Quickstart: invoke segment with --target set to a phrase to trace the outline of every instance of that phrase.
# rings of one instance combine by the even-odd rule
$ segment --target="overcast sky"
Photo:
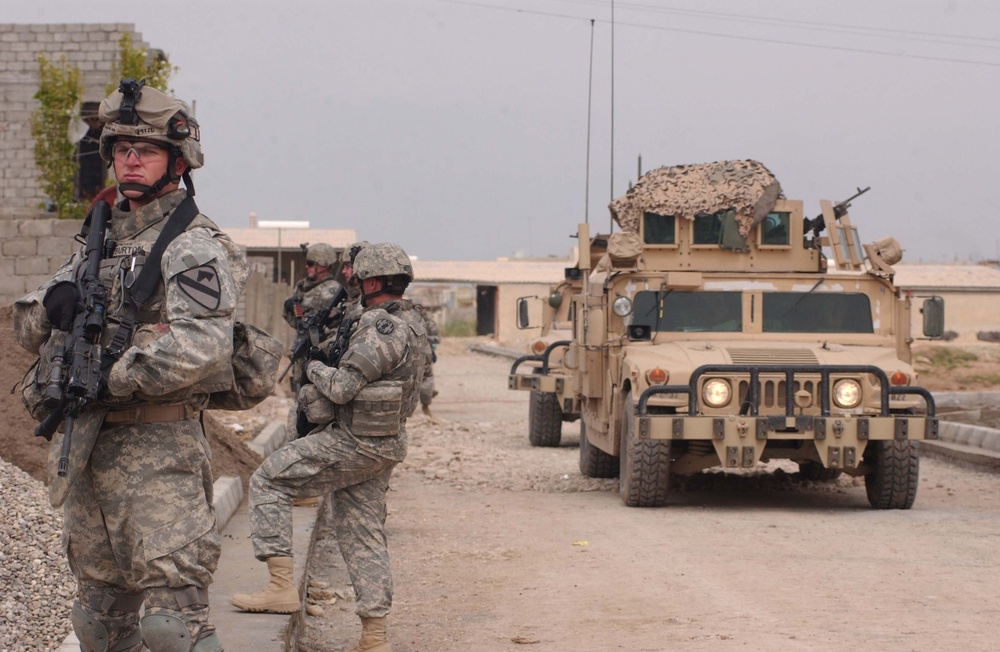
[[[427,259],[489,259],[504,256],[567,255],[577,223],[589,218],[592,231],[609,229],[608,200],[625,192],[641,168],[730,159],[757,159],[771,168],[789,198],[803,199],[807,216],[819,213],[819,199],[843,200],[859,187],[872,186],[850,211],[865,243],[893,234],[904,247],[904,262],[963,261],[1000,257],[998,117],[1000,113],[1000,3],[995,0],[643,0],[614,3],[614,29],[611,0],[321,0],[311,1],[207,0],[165,2],[45,0],[5,4],[0,22],[129,22],[180,69],[171,82],[177,95],[196,104],[207,164],[195,176],[199,206],[222,226],[247,226],[250,211],[267,220],[308,220],[313,227],[355,229],[360,239],[398,241],[410,254]],[[590,160],[588,176],[588,94],[591,89]],[[591,19],[595,19],[591,84]]]

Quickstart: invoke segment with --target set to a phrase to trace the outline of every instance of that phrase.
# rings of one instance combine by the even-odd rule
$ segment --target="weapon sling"
[[[163,253],[168,244],[188,227],[199,211],[192,197],[188,196],[181,202],[168,219],[153,246],[135,282],[128,292],[124,292],[124,314],[115,333],[102,358],[102,371],[106,373],[130,343],[134,325],[139,311],[152,294],[161,276],[160,266]]]

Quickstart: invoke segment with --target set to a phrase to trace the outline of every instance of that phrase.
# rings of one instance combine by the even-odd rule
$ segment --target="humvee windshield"
[[[764,333],[874,333],[869,298],[863,294],[841,293],[775,292],[763,294],[762,329]],[[634,298],[632,324],[649,326],[655,332],[739,332],[743,330],[742,313],[742,294],[738,292],[721,292],[639,291]]]

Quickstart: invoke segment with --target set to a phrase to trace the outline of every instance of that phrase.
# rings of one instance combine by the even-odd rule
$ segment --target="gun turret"
[[[813,219],[804,218],[804,233],[812,231],[813,237],[810,242],[814,242],[818,238],[820,234],[827,227],[824,217],[822,213]],[[852,201],[870,190],[870,186],[862,189],[859,186],[856,193],[847,199],[837,203],[833,207],[834,217],[838,219],[845,215]]]

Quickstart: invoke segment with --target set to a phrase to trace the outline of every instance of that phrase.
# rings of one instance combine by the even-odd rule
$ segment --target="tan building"
[[[945,329],[959,334],[955,342],[966,343],[977,342],[977,333],[1000,331],[1000,268],[996,264],[966,265],[922,264],[897,264],[895,282],[897,286],[912,293],[915,299],[933,295],[941,296],[945,302]],[[922,314],[917,310],[913,311],[912,333],[918,338],[922,332]],[[919,305],[920,301],[914,301],[914,305]]]

